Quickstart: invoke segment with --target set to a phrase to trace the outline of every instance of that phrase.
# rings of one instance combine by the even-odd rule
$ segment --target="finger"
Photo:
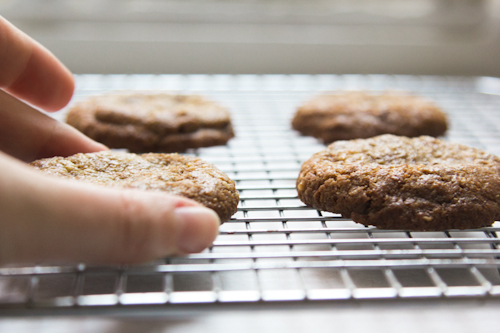
[[[0,177],[4,178],[5,173],[12,176],[2,180],[0,207],[0,222],[2,230],[0,234],[0,264],[15,263],[54,262],[82,262],[98,264],[107,264],[111,263],[128,264],[143,262],[173,254],[199,252],[211,244],[217,235],[220,221],[215,212],[189,199],[161,193],[136,190],[121,190],[64,180],[45,175],[7,158],[3,154],[0,158]],[[5,195],[5,190],[10,190],[9,195]]]
[[[80,152],[94,152],[108,149],[105,146],[92,140],[65,123],[60,122],[34,109],[10,95],[0,90],[0,150],[24,161],[30,161],[40,158],[56,156],[68,156]]]
[[[0,16],[0,87],[13,95],[47,111],[55,111],[65,106],[71,98],[74,90],[74,80],[69,70],[49,51]]]

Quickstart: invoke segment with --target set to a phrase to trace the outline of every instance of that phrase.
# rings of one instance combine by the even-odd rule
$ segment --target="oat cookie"
[[[214,210],[219,216],[222,221],[227,221],[236,211],[239,198],[234,182],[225,174],[212,165],[198,158],[180,155],[175,153],[171,154],[151,153],[141,155],[106,151],[97,153],[77,154],[66,158],[57,157],[38,160],[31,163],[35,168],[52,175],[111,187],[134,188],[146,190],[161,191],[183,196],[194,200]]]
[[[364,92],[347,92],[317,96],[299,107],[292,121],[292,127],[303,134],[320,138],[327,144],[339,140],[345,140],[371,137],[383,134],[392,134],[412,137],[427,135],[436,137],[444,134],[447,128],[447,120],[445,114],[433,103],[423,98],[402,93],[388,92],[377,95]]]
[[[66,119],[67,123],[73,126],[88,136],[112,148],[126,148],[132,152],[182,152],[189,148],[205,147],[226,144],[234,135],[229,113],[227,109],[213,102],[196,95],[175,95],[160,93],[158,94],[128,94],[96,96],[90,99],[76,104],[69,112]]]
[[[500,217],[500,159],[481,150],[427,136],[409,138],[390,135],[382,135],[373,138],[334,142],[325,150],[317,153],[304,163],[297,181],[297,189],[301,200],[306,204],[317,209],[341,214],[345,217],[366,225],[372,225],[386,229],[429,230],[464,229],[488,226]]]

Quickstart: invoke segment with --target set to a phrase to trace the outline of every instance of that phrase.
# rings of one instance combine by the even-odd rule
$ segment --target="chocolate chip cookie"
[[[429,230],[464,229],[488,226],[500,217],[500,159],[481,150],[427,136],[411,138],[388,135],[382,135],[373,138],[334,142],[325,150],[315,154],[303,164],[297,182],[299,197],[305,204],[317,209],[341,214],[345,217],[366,225],[372,225],[386,229]]]
[[[299,107],[292,121],[292,127],[303,134],[320,138],[327,144],[339,140],[345,140],[371,137],[383,134],[392,134],[411,137],[426,135],[437,137],[444,134],[447,129],[447,118],[443,111],[432,102],[424,98],[403,93],[387,92],[380,94],[371,94],[364,92],[347,92],[317,96]]]
[[[227,221],[236,212],[239,199],[235,184],[228,176],[211,164],[198,158],[174,154],[151,153],[140,155],[128,153],[106,151],[97,153],[77,154],[66,158],[57,157],[38,160],[31,163],[35,168],[52,175],[111,187],[134,188],[145,190],[162,191],[190,198],[214,210],[219,216],[222,221]]]
[[[111,148],[125,148],[132,152],[182,152],[190,148],[206,147],[226,144],[234,135],[229,113],[227,109],[214,102],[197,95],[174,95],[163,93],[156,94],[121,94],[96,96],[85,101],[78,103],[68,111],[66,122],[93,139],[102,143]]]

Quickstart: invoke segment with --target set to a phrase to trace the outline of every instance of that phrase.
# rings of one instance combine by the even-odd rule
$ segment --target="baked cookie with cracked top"
[[[61,157],[56,157],[37,160],[30,164],[36,168],[50,175],[112,187],[132,188],[155,191],[162,191],[192,199],[214,210],[219,216],[222,221],[227,221],[236,212],[239,198],[234,182],[224,173],[211,164],[198,158],[175,154],[152,153],[140,155],[129,153],[105,151],[96,153],[80,153],[65,158]]]
[[[324,150],[315,154],[303,164],[297,182],[298,197],[307,205],[317,209],[336,213],[360,223],[386,229],[427,230],[465,229],[489,226],[500,217],[500,158],[477,149],[427,136],[412,138],[396,136],[387,134],[367,139],[334,142]]]
[[[371,94],[364,92],[359,91],[355,92],[335,93],[317,96],[298,108],[292,122],[292,127],[303,134],[322,139],[326,144],[339,140],[346,140],[371,137],[383,134],[392,134],[411,137],[426,135],[437,137],[443,135],[447,129],[447,119],[445,113],[434,103],[424,98],[403,93],[387,92],[380,94]]]
[[[111,148],[125,148],[132,152],[182,152],[190,148],[206,147],[225,144],[235,135],[228,110],[215,102],[207,100],[197,95],[175,95],[163,93],[156,94],[117,94],[96,96],[78,103],[70,109],[67,115],[66,122],[93,139],[106,145]]]

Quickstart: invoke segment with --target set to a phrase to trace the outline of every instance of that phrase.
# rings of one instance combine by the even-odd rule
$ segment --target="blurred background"
[[[239,74],[243,73],[376,74],[404,74],[500,76],[500,0],[178,0],[0,0],[0,14],[50,49],[75,73],[220,73]]]

